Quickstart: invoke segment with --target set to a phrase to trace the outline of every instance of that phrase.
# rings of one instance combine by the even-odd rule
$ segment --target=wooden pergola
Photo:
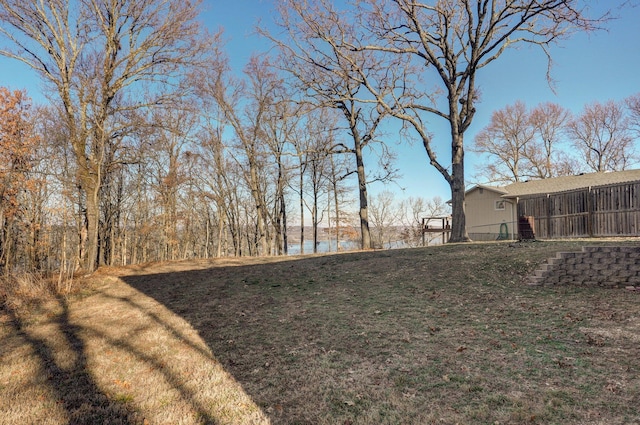
[[[449,238],[451,231],[451,216],[433,216],[431,217],[426,217],[422,218],[422,245],[425,246],[428,242],[426,241],[425,234],[428,233],[438,233],[442,235],[442,242],[445,243],[449,240]]]

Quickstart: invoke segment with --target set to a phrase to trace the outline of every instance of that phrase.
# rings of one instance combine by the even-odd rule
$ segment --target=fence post
[[[587,189],[587,231],[589,235],[589,237],[593,237],[593,210],[592,193],[592,189],[590,185]]]
[[[552,228],[551,224],[552,210],[551,199],[550,194],[547,193],[547,233],[546,237],[548,238],[552,238],[552,233],[551,235]]]

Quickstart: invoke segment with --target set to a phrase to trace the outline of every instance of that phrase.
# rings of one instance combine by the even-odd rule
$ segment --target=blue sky
[[[640,91],[640,6],[626,8],[618,13],[619,17],[608,24],[608,31],[589,34],[577,34],[552,50],[554,64],[552,75],[556,82],[555,94],[546,82],[546,56],[538,49],[524,47],[506,52],[500,59],[481,71],[479,82],[482,92],[482,102],[478,105],[474,123],[466,135],[466,175],[469,183],[475,183],[472,179],[476,166],[484,160],[469,152],[475,133],[488,124],[492,112],[520,100],[532,107],[542,102],[555,102],[578,114],[586,104],[596,101],[621,100]],[[267,26],[273,17],[273,2],[264,0],[204,0],[205,11],[202,16],[204,23],[212,30],[223,28],[233,66],[240,70],[252,53],[259,53],[268,48],[268,43],[254,33],[254,28],[259,19]],[[403,176],[398,182],[385,188],[382,184],[373,184],[369,190],[374,194],[386,189],[396,192],[397,199],[419,196],[429,198],[436,196],[449,199],[450,193],[447,183],[428,163],[422,144],[394,146],[398,153],[398,166]],[[15,62],[0,57],[0,84],[15,89],[25,89],[36,102],[42,99],[39,82],[29,69]],[[435,142],[444,147],[441,156],[443,163],[448,159],[448,130],[434,121]],[[618,3],[617,1],[593,0],[588,3],[597,12]]]
[[[525,46],[507,51],[500,59],[481,71],[479,82],[482,93],[482,100],[472,126],[466,134],[466,176],[469,184],[476,183],[473,179],[477,166],[485,160],[469,151],[475,134],[488,124],[492,112],[521,100],[531,107],[544,102],[555,102],[578,114],[586,104],[597,101],[621,100],[640,91],[640,5],[613,12],[618,17],[607,25],[607,30],[589,34],[577,34],[551,50],[553,59],[552,77],[555,81],[555,92],[550,88],[546,78],[547,64],[546,56],[540,49]],[[229,40],[229,51],[238,67],[242,65],[255,49],[264,49],[268,46],[251,32],[258,19],[265,24],[269,24],[273,14],[271,1],[255,0],[239,0],[231,6],[227,0],[214,0],[209,2],[208,22],[215,22],[224,29]],[[450,194],[448,185],[437,171],[430,165],[422,144],[395,146],[398,156],[398,167],[403,175],[399,181],[386,187],[379,183],[372,185],[369,191],[374,194],[386,189],[395,192],[398,199],[414,196],[429,198],[436,196],[449,200]],[[449,157],[448,147],[450,142],[447,128],[441,125],[434,118],[432,130],[435,135],[435,142],[444,148],[440,156],[444,163]],[[589,4],[595,16],[621,2],[608,0],[590,0]]]

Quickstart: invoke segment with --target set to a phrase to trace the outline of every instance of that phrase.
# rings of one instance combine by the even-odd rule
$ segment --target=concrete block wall
[[[599,247],[589,246],[583,247],[581,252],[559,252],[529,278],[528,284],[536,286],[573,285],[582,285],[610,287],[640,286],[640,246],[613,246]]]

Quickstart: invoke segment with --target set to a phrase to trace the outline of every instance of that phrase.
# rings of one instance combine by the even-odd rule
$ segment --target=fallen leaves
[[[283,405],[278,403],[272,406],[270,406],[266,409],[269,414],[273,414],[274,413],[278,415],[282,415],[284,411],[284,409]]]
[[[114,379],[113,382],[116,385],[121,388],[126,389],[131,389],[132,386],[130,382],[126,381],[127,380]]]

